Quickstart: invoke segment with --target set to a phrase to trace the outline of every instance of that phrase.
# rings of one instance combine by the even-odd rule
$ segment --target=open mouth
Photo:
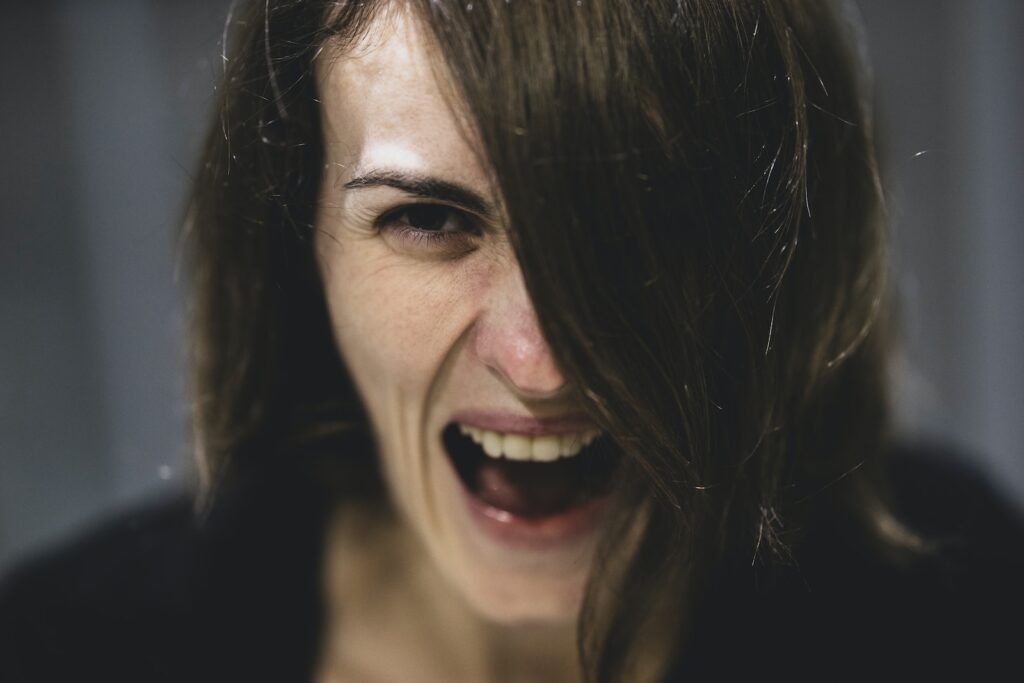
[[[487,506],[523,519],[540,519],[562,514],[584,506],[610,492],[619,459],[608,439],[595,431],[533,437],[489,431],[452,422],[443,430],[442,441],[455,470],[467,491]]]

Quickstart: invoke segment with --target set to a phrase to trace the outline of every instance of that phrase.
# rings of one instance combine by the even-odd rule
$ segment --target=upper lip
[[[541,417],[520,415],[509,413],[481,410],[464,410],[454,414],[450,420],[466,425],[493,431],[535,436],[583,432],[598,429],[593,421],[584,414],[578,413]]]

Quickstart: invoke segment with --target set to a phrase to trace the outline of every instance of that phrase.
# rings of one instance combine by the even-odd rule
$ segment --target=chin
[[[459,587],[468,604],[478,616],[492,623],[510,626],[541,623],[553,625],[564,625],[574,623],[578,616],[585,588],[586,577],[570,577],[561,581],[552,579],[538,580],[534,577],[526,576],[514,577],[506,575],[501,577],[476,575],[466,577],[465,584]]]

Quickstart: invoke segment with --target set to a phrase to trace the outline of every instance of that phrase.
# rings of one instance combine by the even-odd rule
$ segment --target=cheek
[[[326,294],[336,341],[342,356],[378,427],[394,427],[393,420],[403,418],[397,413],[418,410],[439,370],[473,317],[475,292],[479,291],[471,268],[460,267],[457,263],[420,263],[398,256],[378,243],[366,243],[353,248],[333,248],[324,271]]]

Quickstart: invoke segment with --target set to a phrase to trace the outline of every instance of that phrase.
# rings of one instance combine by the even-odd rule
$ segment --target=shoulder
[[[794,546],[792,561],[779,566],[753,566],[749,556],[728,566],[728,578],[713,582],[710,599],[702,601],[701,618],[684,656],[691,657],[689,672],[748,674],[774,672],[796,680],[890,676],[911,674],[915,678],[968,670],[984,679],[1011,663],[1017,652],[1020,630],[1017,620],[1024,609],[1024,521],[1018,508],[998,492],[968,461],[933,446],[913,445],[893,449],[889,462],[890,495],[895,519],[924,542],[922,551],[897,555],[883,552],[860,532],[860,526],[841,514],[825,514],[812,521],[802,541]],[[688,671],[681,660],[679,671]]]
[[[315,482],[295,468],[266,468],[243,473],[221,488],[211,508],[200,517],[195,514],[191,496],[185,495],[126,511],[65,546],[25,562],[0,581],[0,682],[22,683],[74,680],[141,681],[306,680],[318,644],[321,544],[327,500]]]
[[[180,495],[121,513],[67,545],[21,563],[0,580],[0,678],[6,681],[49,681],[65,676],[73,679],[79,671],[113,672],[115,667],[127,668],[156,654],[147,645],[165,637],[173,640],[176,631],[184,627],[195,554],[195,530],[189,497]]]
[[[992,568],[1024,562],[1024,546],[1020,543],[1024,529],[1024,510],[1019,501],[1014,501],[996,487],[992,479],[962,455],[945,448],[931,444],[913,444],[894,449],[889,460],[889,475],[894,513],[925,538],[934,542],[941,556],[960,552],[964,570],[990,562]],[[971,556],[962,555],[970,550]]]
[[[0,679],[15,681],[55,680],[59,676],[84,670],[113,671],[113,666],[130,667],[138,660],[154,656],[145,643],[155,643],[154,631],[170,638],[184,626],[194,570],[195,534],[191,503],[185,494],[125,511],[90,530],[70,544],[22,562],[0,580]]]
[[[976,675],[995,674],[1014,657],[1021,629],[1015,625],[1024,607],[1024,518],[1019,507],[994,485],[991,479],[962,455],[941,446],[917,443],[894,447],[888,458],[889,498],[894,519],[922,542],[920,549],[900,555],[887,554],[859,538],[841,523],[824,525],[804,551],[807,579],[818,594],[804,598],[831,633],[843,635],[850,653],[859,645],[871,646],[874,654],[864,661],[902,667],[908,673],[946,674],[955,669],[971,670]]]

